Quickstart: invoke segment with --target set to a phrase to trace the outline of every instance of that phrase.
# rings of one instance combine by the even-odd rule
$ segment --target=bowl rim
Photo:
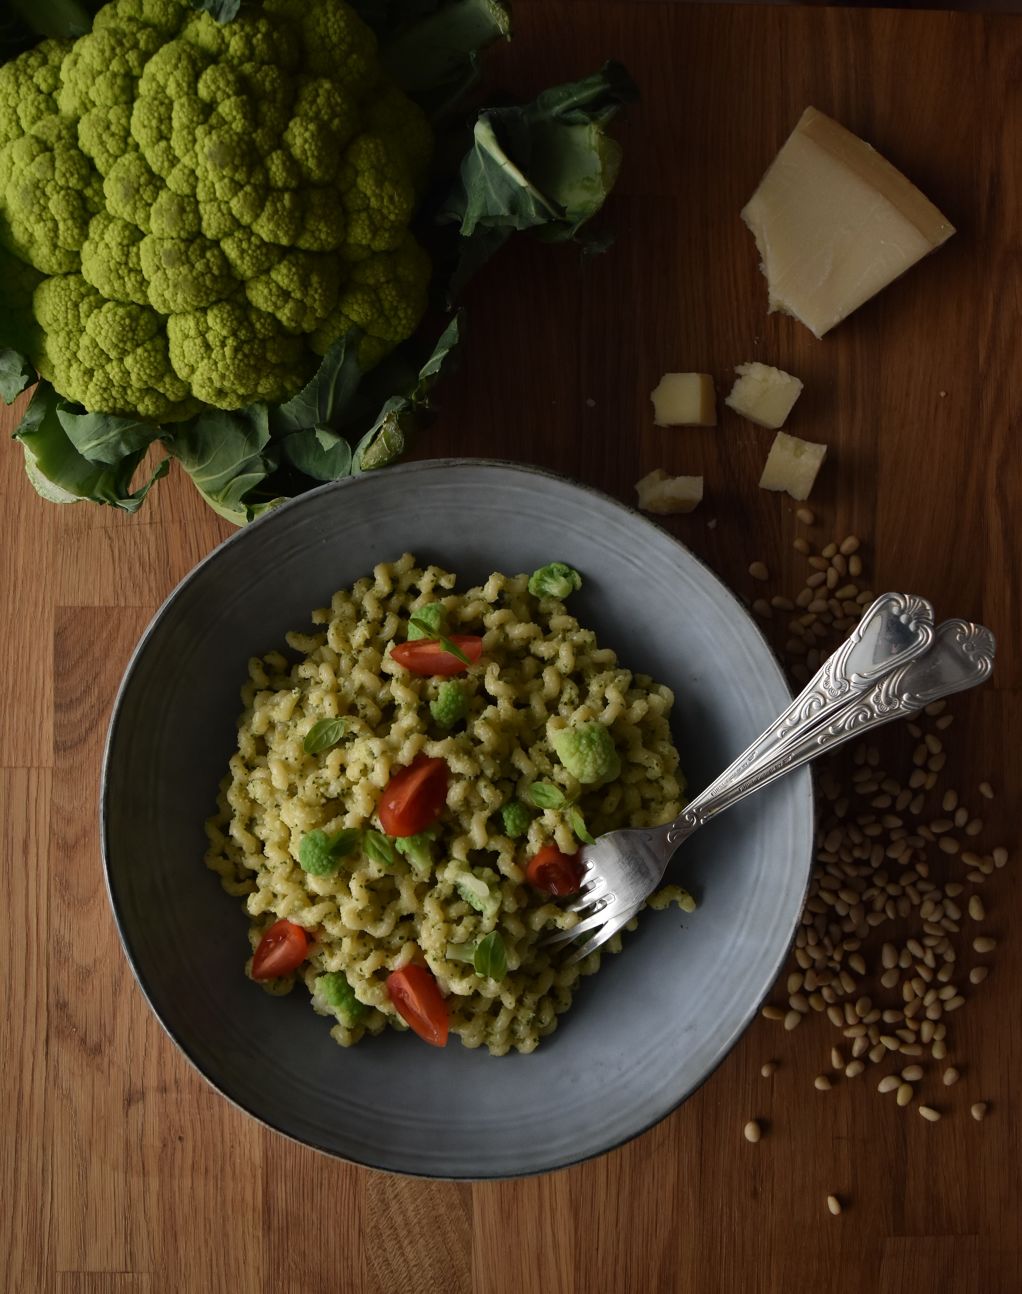
[[[778,953],[766,992],[752,1004],[732,1041],[702,1077],[662,1111],[628,1133],[597,1148],[550,1165],[519,1172],[483,1172],[469,1176],[439,1172],[407,1171],[342,1154],[333,1148],[294,1135],[226,1090],[198,1062],[186,1041],[163,1019],[131,943],[111,878],[108,799],[110,767],[129,685],[165,614],[190,585],[230,547],[238,543],[255,528],[275,523],[276,516],[305,506],[308,499],[363,486],[376,472],[362,472],[311,488],[264,513],[220,541],[178,581],[153,614],[129,657],[111,707],[100,770],[98,814],[101,858],[106,892],[123,953],[146,1002],[160,1027],[195,1072],[229,1104],[274,1133],[336,1161],[396,1176],[423,1180],[470,1182],[520,1180],[560,1171],[597,1159],[640,1137],[669,1117],[712,1077],[744,1036],[773,987],[794,942],[811,881],[815,796],[813,780],[806,768],[794,774],[803,784],[805,803],[801,818],[806,824],[804,879],[798,916]],[[769,665],[790,701],[792,693],[777,655],[748,609],[708,564],[671,533],[629,505],[602,490],[541,466],[488,457],[457,456],[422,459],[387,467],[387,477],[474,468],[495,468],[523,475],[547,478],[587,494],[627,515],[632,523],[649,528],[684,552],[741,612],[764,653],[764,666]]]

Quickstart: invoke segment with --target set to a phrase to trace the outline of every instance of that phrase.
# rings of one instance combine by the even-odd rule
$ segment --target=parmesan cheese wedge
[[[712,376],[706,374],[687,372],[683,373],[664,373],[650,397],[654,406],[654,421],[656,426],[716,426],[715,396]]]
[[[803,501],[808,498],[827,453],[827,445],[809,442],[779,431],[776,436],[764,467],[759,484],[761,488],[772,491],[786,492],[794,499]]]
[[[803,383],[794,376],[774,367],[757,362],[736,366],[737,378],[725,402],[733,410],[758,425],[775,430],[782,426],[802,391]]]
[[[812,107],[807,108],[742,212],[742,218],[755,237],[768,287],[770,309],[794,315],[819,338],[956,232],[939,210],[902,174],[869,145],[835,121]]]
[[[703,498],[703,476],[686,476],[672,477],[663,469],[657,468],[634,485],[638,496],[638,507],[643,511],[665,515],[692,512]]]

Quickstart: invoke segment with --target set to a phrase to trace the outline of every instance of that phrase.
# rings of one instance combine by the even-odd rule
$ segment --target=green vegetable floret
[[[379,64],[375,36],[344,0],[264,0],[224,26],[182,0],[113,0],[96,13],[92,31],[74,41],[48,40],[0,68],[0,245],[43,276],[34,308],[44,336],[30,357],[61,394],[93,411],[166,421],[189,416],[201,403],[229,409],[289,398],[305,384],[332,343],[355,327],[360,330],[358,361],[367,370],[415,330],[425,309],[431,263],[408,229],[433,148],[430,129],[420,109],[391,83]]]
[[[562,562],[552,562],[534,571],[528,580],[528,592],[537,597],[549,597],[562,600],[582,586],[582,578],[579,572]]]
[[[337,869],[342,859],[350,854],[359,846],[362,832],[354,828],[347,828],[333,834],[329,834],[321,830],[315,830],[306,834],[302,839],[299,846],[299,862],[302,869],[309,874],[315,876],[323,876],[332,875]]]
[[[393,844],[400,854],[405,857],[411,867],[421,876],[428,876],[434,865],[433,847],[440,830],[435,825],[423,832],[410,836],[393,839]]]
[[[334,1011],[340,1021],[349,1028],[354,1028],[359,1024],[366,1011],[365,1005],[357,999],[343,972],[328,972],[317,977],[314,984],[315,993],[322,1003]]]
[[[553,734],[552,741],[557,757],[567,770],[581,783],[588,784],[607,782],[616,779],[620,772],[620,759],[607,726],[595,721],[557,731]]]
[[[468,695],[462,684],[456,680],[448,680],[440,684],[436,697],[430,701],[429,707],[432,718],[443,728],[451,728],[466,717],[468,710]]]
[[[426,604],[414,610],[407,626],[407,637],[409,641],[425,638],[433,638],[442,635],[446,629],[446,610],[442,603],[435,602]],[[412,620],[421,622],[426,628],[412,622]]]
[[[532,815],[526,805],[517,800],[513,800],[501,807],[501,815],[504,833],[514,840],[526,834],[531,823]]]

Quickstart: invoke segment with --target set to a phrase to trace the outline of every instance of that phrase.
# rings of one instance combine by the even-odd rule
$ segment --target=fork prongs
[[[603,923],[581,948],[575,950],[565,961],[564,965],[572,965],[583,959],[597,949],[628,923],[638,913],[638,907],[633,908],[618,916],[611,917]],[[582,923],[573,929],[577,933]]]
[[[590,872],[591,879],[583,884],[577,896],[566,907],[566,911],[580,912],[589,907],[595,902],[602,900],[607,896],[608,884],[604,877]]]
[[[556,931],[542,940],[542,947],[553,947],[570,942],[586,931],[596,929],[607,921],[607,906],[604,902],[597,909],[572,927]]]

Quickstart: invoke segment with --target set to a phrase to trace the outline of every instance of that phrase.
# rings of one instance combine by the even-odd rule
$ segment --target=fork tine
[[[638,909],[634,907],[617,917],[613,917],[606,921],[602,926],[583,946],[572,953],[565,961],[564,965],[571,965],[583,959],[602,945],[624,926],[637,913]],[[578,925],[575,930],[579,929]]]
[[[588,907],[593,903],[605,897],[608,890],[608,884],[604,876],[596,876],[590,883],[584,884],[573,901],[566,905],[566,911],[579,912]]]
[[[605,922],[607,918],[606,908],[601,908],[576,924],[572,927],[554,932],[542,940],[540,946],[551,947],[570,942],[586,931],[596,928]]]

